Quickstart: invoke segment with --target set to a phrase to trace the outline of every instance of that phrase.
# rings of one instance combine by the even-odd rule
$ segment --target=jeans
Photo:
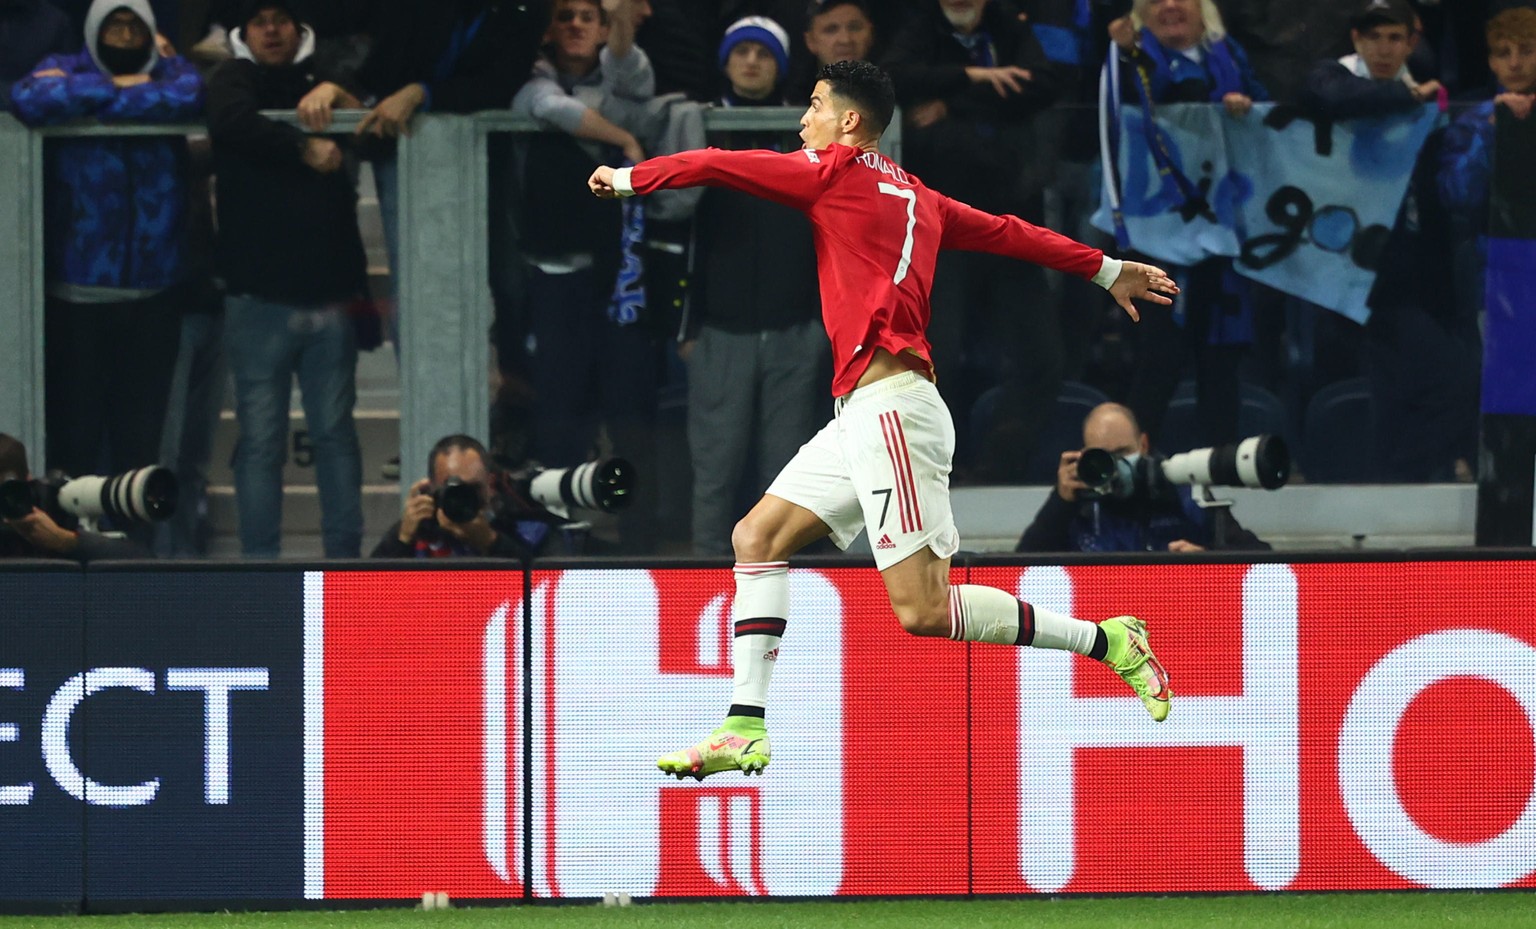
[[[245,556],[274,558],[279,556],[284,463],[286,459],[291,384],[297,375],[312,446],[322,514],[321,527],[325,557],[359,557],[363,524],[361,502],[361,454],[353,416],[357,351],[353,326],[341,305],[295,306],[232,294],[226,301],[225,345],[235,385],[236,411],[240,430],[234,465],[240,540]]]

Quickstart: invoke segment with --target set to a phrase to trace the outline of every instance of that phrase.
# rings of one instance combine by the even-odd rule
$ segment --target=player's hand
[[[1168,551],[1174,553],[1196,553],[1206,551],[1204,547],[1183,539],[1171,541],[1168,545]]]
[[[63,78],[68,76],[64,70],[57,68],[49,68],[31,73],[31,77],[36,79],[45,78]]]
[[[1064,451],[1061,456],[1057,474],[1056,491],[1061,498],[1069,503],[1075,501],[1079,492],[1088,488],[1087,484],[1080,480],[1077,473],[1077,463],[1081,456],[1081,451]]]
[[[412,543],[422,522],[434,516],[436,509],[436,504],[429,491],[430,481],[425,478],[415,482],[410,489],[410,493],[403,510],[401,524],[398,537],[401,542],[408,545]]]
[[[1139,321],[1140,315],[1132,300],[1144,300],[1163,305],[1172,305],[1172,296],[1179,294],[1179,287],[1162,269],[1145,263],[1125,261],[1118,277],[1109,289],[1111,295],[1133,320]]]
[[[1496,105],[1501,105],[1510,110],[1517,119],[1523,120],[1531,114],[1533,107],[1533,103],[1536,103],[1536,96],[1528,94],[1506,92],[1496,96],[1495,101]]]
[[[973,66],[965,68],[965,73],[973,83],[990,84],[999,97],[1005,97],[1017,93],[1023,93],[1026,84],[1032,80],[1032,72],[1019,66],[983,67]]]
[[[603,165],[596,168],[589,180],[589,188],[593,194],[601,199],[616,199],[619,195],[613,184],[615,169],[610,166]]]
[[[173,44],[167,37],[160,33],[156,33],[155,38],[155,44],[158,55],[163,58],[170,58],[176,56],[176,50]]]
[[[113,75],[111,78],[112,83],[119,88],[125,88],[140,85],[150,82],[151,78],[148,74],[136,73],[135,74]]]
[[[1242,117],[1247,115],[1252,109],[1254,101],[1247,95],[1236,92],[1232,92],[1224,95],[1222,102],[1227,112],[1234,117]]]
[[[34,507],[31,513],[19,519],[6,519],[5,523],[38,549],[59,554],[66,554],[75,550],[79,543],[78,534],[62,528],[43,510]]]
[[[907,119],[913,128],[922,129],[928,128],[946,118],[948,114],[947,105],[943,100],[931,100],[912,106],[907,112]]]

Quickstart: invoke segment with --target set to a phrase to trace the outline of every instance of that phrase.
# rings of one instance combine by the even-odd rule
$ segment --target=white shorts
[[[878,568],[883,571],[927,546],[941,558],[950,558],[958,551],[959,539],[950,504],[949,481],[955,442],[953,421],[934,384],[915,372],[903,372],[858,389],[836,400],[834,419],[804,445],[776,478],[766,492],[809,510],[830,527],[832,541],[843,550],[866,528]]]

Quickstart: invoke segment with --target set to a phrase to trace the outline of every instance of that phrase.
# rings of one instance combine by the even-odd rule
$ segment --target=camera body
[[[12,479],[0,483],[0,518],[19,519],[29,515],[34,507],[42,510],[58,521],[68,516],[77,518],[85,529],[94,529],[95,521],[105,516],[117,527],[167,519],[175,513],[178,487],[174,472],[162,467],[148,466],[109,476],[90,475],[73,478],[53,471],[43,480]]]
[[[1280,436],[1260,434],[1229,445],[1195,449],[1165,458],[1151,455],[1141,456],[1134,461],[1102,449],[1084,449],[1077,463],[1077,475],[1089,488],[1079,494],[1080,499],[1103,499],[1159,501],[1171,497],[1175,484],[1187,484],[1205,489],[1207,499],[1211,486],[1223,486],[1277,489],[1288,481],[1291,463],[1287,445]]]

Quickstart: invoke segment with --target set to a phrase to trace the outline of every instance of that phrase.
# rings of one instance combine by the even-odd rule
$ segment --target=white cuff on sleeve
[[[622,197],[634,196],[635,192],[631,183],[631,177],[632,167],[623,167],[615,170],[612,182],[615,191]]]
[[[1101,267],[1098,273],[1092,278],[1092,282],[1107,290],[1111,287],[1120,274],[1124,262],[1120,259],[1112,258],[1106,254],[1103,258]]]

